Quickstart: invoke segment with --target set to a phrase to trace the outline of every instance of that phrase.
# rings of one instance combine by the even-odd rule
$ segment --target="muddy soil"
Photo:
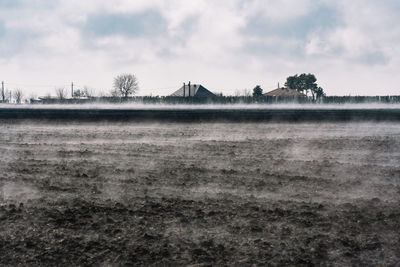
[[[112,123],[55,123],[20,121],[2,121],[0,127],[0,265],[112,265],[181,265],[185,266],[234,265],[334,265],[338,266],[359,265],[400,265],[400,123],[265,123],[261,124],[249,123]]]

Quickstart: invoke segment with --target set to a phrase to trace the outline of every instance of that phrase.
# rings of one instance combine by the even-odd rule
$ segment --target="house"
[[[186,86],[185,82],[182,87],[173,93],[171,96],[178,97],[215,97],[215,94],[210,91],[201,85],[199,84],[192,84],[189,82]]]
[[[262,95],[267,96],[284,97],[288,96],[289,97],[305,97],[307,96],[295,90],[283,87],[280,88],[278,88],[264,94]]]

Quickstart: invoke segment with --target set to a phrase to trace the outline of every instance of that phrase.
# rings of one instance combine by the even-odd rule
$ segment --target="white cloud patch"
[[[10,1],[0,1],[0,74],[10,87],[23,84],[22,88],[30,93],[43,94],[57,86],[67,86],[72,80],[81,85],[87,85],[105,90],[111,86],[113,77],[121,72],[133,72],[138,76],[143,94],[169,94],[184,81],[202,83],[211,90],[222,91],[226,94],[232,93],[237,89],[250,88],[260,83],[266,90],[272,89],[278,81],[282,83],[288,75],[304,72],[314,72],[328,94],[400,94],[395,77],[400,66],[399,48],[400,28],[397,23],[400,17],[398,1],[392,0],[378,2],[371,0],[341,1],[281,0],[223,0],[219,1],[199,0],[184,1],[180,0],[118,0],[114,1],[96,0],[75,1],[63,0],[29,0]]]

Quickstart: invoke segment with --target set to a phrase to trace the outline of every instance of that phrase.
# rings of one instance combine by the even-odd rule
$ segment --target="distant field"
[[[138,121],[147,122],[152,121],[156,122],[160,121],[169,122],[240,122],[338,122],[361,121],[400,121],[400,107],[396,105],[373,105],[369,106],[361,105],[340,106],[322,105],[318,105],[314,106],[310,105],[295,105],[291,106],[279,105],[273,106],[263,105],[242,105],[214,106],[210,105],[198,106],[171,106],[162,105],[160,106],[152,105],[148,106],[144,105],[102,105],[98,106],[94,105],[81,106],[77,105],[39,106],[32,105],[28,106],[0,107],[0,119],[10,120],[19,119],[50,120],[77,121]]]
[[[164,265],[250,265],[254,264],[301,265],[397,265],[400,260],[400,123],[369,123],[363,122],[341,123],[170,123],[128,122],[124,123],[90,122],[71,122],[67,124],[49,121],[3,120],[0,129],[0,265]]]

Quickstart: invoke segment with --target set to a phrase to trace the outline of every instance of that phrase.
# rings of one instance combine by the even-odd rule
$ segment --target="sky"
[[[72,81],[78,89],[86,86],[101,94],[109,94],[115,76],[125,73],[135,74],[139,83],[139,95],[170,95],[185,82],[201,84],[213,92],[229,95],[260,85],[265,92],[276,88],[278,83],[283,84],[288,76],[303,73],[314,73],[327,95],[400,95],[400,86],[397,80],[400,64],[400,0],[231,0],[79,0],[0,0],[0,80],[4,80],[6,89],[22,89],[25,96],[55,95],[56,87],[69,89]]]

